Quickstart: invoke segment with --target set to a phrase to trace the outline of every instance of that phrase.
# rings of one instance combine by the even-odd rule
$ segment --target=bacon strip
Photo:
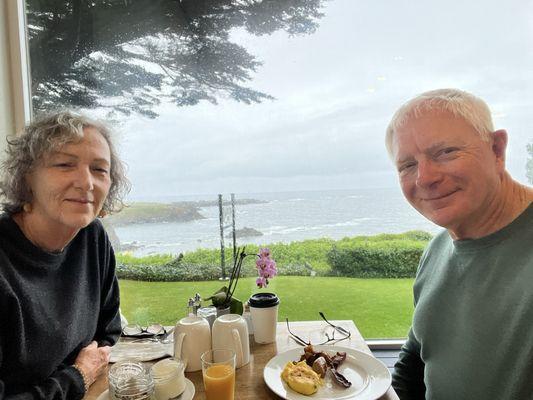
[[[315,352],[312,345],[307,345],[304,349],[304,354],[300,357],[300,361],[305,360],[308,365],[314,368],[315,361],[321,358],[325,360],[326,369],[325,373],[327,370],[331,371],[333,377],[335,382],[339,385],[345,388],[349,388],[353,384],[337,370],[342,364],[346,359],[346,352],[338,352],[332,356],[324,352]]]

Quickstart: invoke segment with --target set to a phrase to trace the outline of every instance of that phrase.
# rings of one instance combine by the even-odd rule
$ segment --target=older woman
[[[2,165],[0,185],[4,214],[0,215],[0,398],[81,399],[88,388],[105,369],[109,359],[109,346],[115,343],[120,333],[119,292],[115,271],[115,258],[109,239],[97,217],[119,209],[122,205],[121,197],[128,188],[122,165],[111,142],[109,130],[101,124],[66,111],[41,120],[27,127],[23,134],[8,140],[7,158]]]

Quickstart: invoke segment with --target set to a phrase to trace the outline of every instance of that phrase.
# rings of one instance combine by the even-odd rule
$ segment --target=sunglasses
[[[160,324],[152,324],[146,327],[142,327],[137,324],[129,324],[124,326],[122,330],[122,336],[147,337],[152,337],[161,335],[165,335],[167,333],[164,327]]]
[[[317,344],[322,345],[332,342],[336,343],[337,342],[351,338],[351,332],[340,326],[333,324],[329,321],[328,321],[323,312],[319,312],[319,314],[324,321],[331,327],[334,329],[331,335],[325,332],[326,340]],[[290,329],[288,317],[286,321],[288,331],[292,338],[299,344],[305,346],[311,344],[310,341],[306,341],[292,332]],[[336,331],[339,336],[335,337]]]

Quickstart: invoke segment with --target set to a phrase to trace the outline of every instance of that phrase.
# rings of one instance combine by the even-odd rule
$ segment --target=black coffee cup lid
[[[279,304],[279,298],[275,294],[271,293],[256,293],[251,296],[248,302],[250,307],[259,308],[266,308],[275,306]]]

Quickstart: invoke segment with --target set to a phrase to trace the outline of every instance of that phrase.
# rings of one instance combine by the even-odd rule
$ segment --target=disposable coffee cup
[[[280,303],[279,299],[274,293],[258,293],[251,296],[248,302],[250,307],[250,311],[254,333],[254,339],[256,343],[265,344],[275,342],[276,338],[276,330],[277,324],[279,303]]]

